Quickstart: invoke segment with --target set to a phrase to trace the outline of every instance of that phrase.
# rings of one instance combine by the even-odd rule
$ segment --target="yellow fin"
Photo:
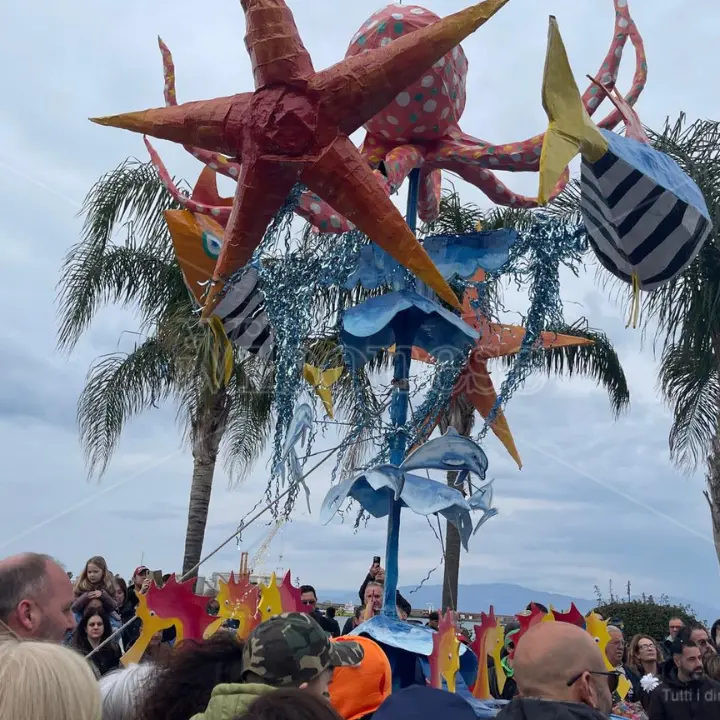
[[[303,371],[304,377],[313,388],[320,398],[329,417],[334,418],[331,386],[341,378],[344,369],[342,366],[328,369],[323,371],[316,367],[305,363]]]
[[[568,59],[566,50],[555,17],[551,16],[542,92],[543,105],[549,120],[549,126],[544,138],[540,163],[540,183],[538,199],[541,204],[546,204],[569,162],[580,152],[589,162],[597,162],[607,151],[609,145],[586,111]]]

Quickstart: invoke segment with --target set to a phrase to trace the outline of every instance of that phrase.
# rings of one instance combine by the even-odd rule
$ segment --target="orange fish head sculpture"
[[[498,689],[502,692],[506,679],[504,670],[500,661],[503,644],[504,631],[498,619],[494,613],[494,607],[490,606],[489,614],[481,612],[481,624],[474,627],[475,637],[472,647],[478,658],[478,673],[472,689],[473,696],[478,699],[491,699],[490,690],[487,657],[493,657],[497,677]]]
[[[438,629],[433,635],[433,651],[429,659],[431,671],[430,683],[434,687],[442,690],[442,681],[444,678],[448,692],[454,693],[456,689],[456,678],[460,665],[460,643],[457,637],[457,623],[455,613],[448,610],[446,614],[440,618]]]
[[[138,604],[136,608],[136,616],[142,623],[141,631],[136,641],[125,653],[121,659],[122,664],[126,666],[139,663],[146,650],[155,634],[171,627],[174,623],[174,618],[170,618],[158,616],[148,605],[147,596],[143,594],[137,594]]]
[[[222,580],[219,581],[219,590],[216,599],[219,605],[218,617],[224,620],[237,620],[240,624],[237,631],[237,638],[246,639],[257,624],[257,615],[260,597],[260,590],[258,586],[250,583],[248,576],[236,579],[232,572],[227,583]]]

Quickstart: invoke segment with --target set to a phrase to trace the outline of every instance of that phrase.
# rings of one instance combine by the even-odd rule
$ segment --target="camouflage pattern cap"
[[[303,613],[286,613],[263,622],[252,632],[246,642],[243,654],[243,681],[249,672],[260,678],[263,683],[278,687],[298,687],[315,679],[327,668],[358,666],[365,655],[361,645],[355,642],[333,643],[319,625],[310,615]]]

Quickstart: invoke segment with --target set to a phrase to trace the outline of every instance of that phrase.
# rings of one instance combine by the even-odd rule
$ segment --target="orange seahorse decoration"
[[[472,688],[473,697],[484,700],[492,698],[490,691],[487,657],[491,656],[494,660],[498,689],[502,692],[505,682],[505,673],[502,666],[500,654],[503,646],[504,631],[498,619],[494,613],[494,606],[490,605],[489,614],[481,613],[481,624],[474,626],[475,639],[471,646],[478,659],[478,670],[475,683]]]
[[[429,658],[430,668],[430,685],[435,688],[442,689],[442,680],[444,679],[449,692],[456,692],[456,675],[459,670],[460,660],[459,661],[460,643],[457,638],[457,623],[455,613],[449,610],[440,618],[438,630],[433,635],[433,651]]]

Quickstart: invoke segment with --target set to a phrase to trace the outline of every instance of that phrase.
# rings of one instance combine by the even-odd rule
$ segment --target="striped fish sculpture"
[[[165,217],[172,240],[176,256],[189,291],[199,307],[203,306],[207,288],[212,276],[223,241],[224,229],[211,217],[194,212],[190,209],[165,211]],[[265,308],[264,297],[259,286],[258,273],[254,268],[248,267],[239,280],[230,286],[215,308],[213,315],[219,318],[229,340],[249,353],[265,359],[271,354],[274,346],[274,335]],[[189,200],[208,199],[214,204],[232,203],[231,199],[220,198],[217,189],[215,172],[207,167],[201,175]],[[177,191],[163,165],[157,168],[165,185]]]
[[[249,266],[238,281],[233,283],[221,298],[212,315],[219,317],[229,340],[248,352],[261,358],[266,358],[271,355],[274,345],[274,334],[265,309],[264,297],[259,284],[258,270]]]
[[[543,90],[543,103],[550,122],[543,146],[540,164],[540,201],[547,202],[554,186],[570,160],[578,153],[582,154],[581,208],[590,243],[601,264],[612,274],[633,286],[633,307],[630,320],[636,326],[639,313],[639,290],[651,291],[671,280],[692,262],[713,228],[706,203],[699,188],[672,158],[651,147],[636,112],[618,95],[614,97],[606,86],[601,86],[624,117],[626,132],[624,137],[597,127],[584,110],[555,18],[551,17]]]

